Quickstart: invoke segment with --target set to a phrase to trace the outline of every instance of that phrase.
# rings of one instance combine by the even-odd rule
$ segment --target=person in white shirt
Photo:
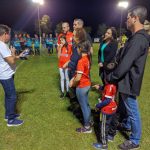
[[[0,82],[4,90],[5,94],[5,120],[7,120],[7,126],[18,126],[24,123],[22,120],[18,120],[17,118],[20,115],[15,113],[16,101],[17,95],[16,97],[16,92],[14,82],[14,75],[16,67],[16,62],[22,55],[22,53],[18,56],[15,55],[15,50],[12,46],[9,50],[9,48],[7,44],[10,40],[10,29],[8,26],[0,24]]]

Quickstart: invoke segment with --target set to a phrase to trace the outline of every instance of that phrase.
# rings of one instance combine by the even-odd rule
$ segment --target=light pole
[[[43,5],[44,4],[44,0],[33,0],[31,1],[37,4],[38,14],[38,27],[39,31],[40,45],[40,50],[41,48],[41,32],[40,19],[40,5]]]
[[[127,0],[120,0],[118,3],[118,7],[122,8],[121,9],[121,17],[120,22],[120,26],[119,30],[120,28],[119,33],[120,31],[119,35],[121,36],[122,33],[121,32],[122,25],[123,11],[125,9],[128,7],[129,3]]]

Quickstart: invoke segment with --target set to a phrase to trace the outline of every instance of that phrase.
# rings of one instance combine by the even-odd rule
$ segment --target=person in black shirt
[[[131,135],[129,136],[129,140],[126,141],[118,146],[119,149],[121,149],[125,150],[138,148],[141,138],[141,121],[139,111],[137,98],[136,97],[140,95],[140,93],[143,77],[146,60],[148,52],[149,44],[149,37],[145,30],[143,29],[143,25],[147,15],[147,11],[145,7],[139,6],[136,7],[128,11],[127,20],[127,27],[132,33],[132,35],[125,44],[125,45],[120,55],[120,61],[118,66],[117,67],[109,77],[107,75],[107,80],[109,83],[113,83],[118,84],[118,90],[121,96],[127,112],[127,120],[128,127],[130,124],[131,131]]]
[[[114,58],[116,54],[118,46],[117,39],[116,41],[117,37],[117,33],[115,28],[113,27],[109,27],[111,28],[108,28],[105,34],[101,43],[100,42],[100,47],[98,53],[98,62],[99,70],[99,74],[103,83],[104,84],[105,84],[104,79],[105,79],[105,75],[111,72],[109,71],[105,68],[105,64],[107,64],[111,62]]]

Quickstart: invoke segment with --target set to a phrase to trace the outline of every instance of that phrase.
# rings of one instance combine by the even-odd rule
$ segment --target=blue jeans
[[[69,87],[69,91],[72,98],[76,97],[76,88],[74,87],[70,88]],[[71,69],[68,69],[68,76],[70,81],[74,76],[75,75],[75,71]]]
[[[122,122],[123,127],[125,127],[127,129],[131,129],[131,124],[129,116],[128,118],[124,119]]]
[[[16,100],[17,99],[15,87],[14,82],[13,76],[12,78],[5,80],[0,80],[1,85],[2,84],[5,94],[5,116],[8,116],[8,120],[14,119],[15,118],[15,114]]]
[[[131,134],[129,138],[129,140],[133,142],[135,144],[139,144],[141,137],[141,122],[139,110],[138,105],[138,101],[137,103],[136,97],[132,96],[128,96],[127,98],[123,100],[126,108],[128,117],[127,122],[128,125],[130,122],[131,128]]]
[[[60,77],[61,87],[61,91],[63,94],[66,88],[67,93],[69,90],[69,82],[68,71],[67,67],[66,69],[60,68],[59,67]],[[66,87],[65,85],[66,83]]]
[[[81,108],[83,115],[84,122],[84,126],[90,126],[91,112],[91,111],[88,100],[88,95],[90,88],[90,86],[86,86],[88,87],[80,88],[76,88],[76,94]]]
[[[75,70],[69,69],[68,68],[68,72],[69,80],[71,80],[74,76],[75,74]]]

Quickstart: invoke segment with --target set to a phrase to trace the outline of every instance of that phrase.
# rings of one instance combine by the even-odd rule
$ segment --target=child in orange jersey
[[[100,143],[93,143],[93,147],[97,149],[102,149],[107,150],[108,148],[108,142],[111,137],[111,135],[109,135],[109,131],[112,123],[114,114],[115,114],[117,109],[117,105],[115,101],[115,97],[117,92],[117,88],[116,85],[112,84],[105,83],[105,86],[103,87],[99,85],[92,86],[101,92],[102,92],[102,97],[100,101],[99,99],[99,103],[96,106],[96,110],[101,112],[102,113],[101,126],[101,136]]]
[[[60,74],[61,92],[60,98],[64,98],[64,96],[69,97],[69,92],[68,94],[69,88],[69,81],[68,72],[68,68],[63,68],[63,65],[70,60],[70,57],[72,53],[72,49],[69,47],[68,46],[68,42],[67,44],[66,38],[65,36],[61,36],[60,38],[60,42],[61,42],[59,46],[58,47],[58,57],[59,61],[58,65]],[[65,92],[65,88],[66,90],[66,95],[64,94]]]

